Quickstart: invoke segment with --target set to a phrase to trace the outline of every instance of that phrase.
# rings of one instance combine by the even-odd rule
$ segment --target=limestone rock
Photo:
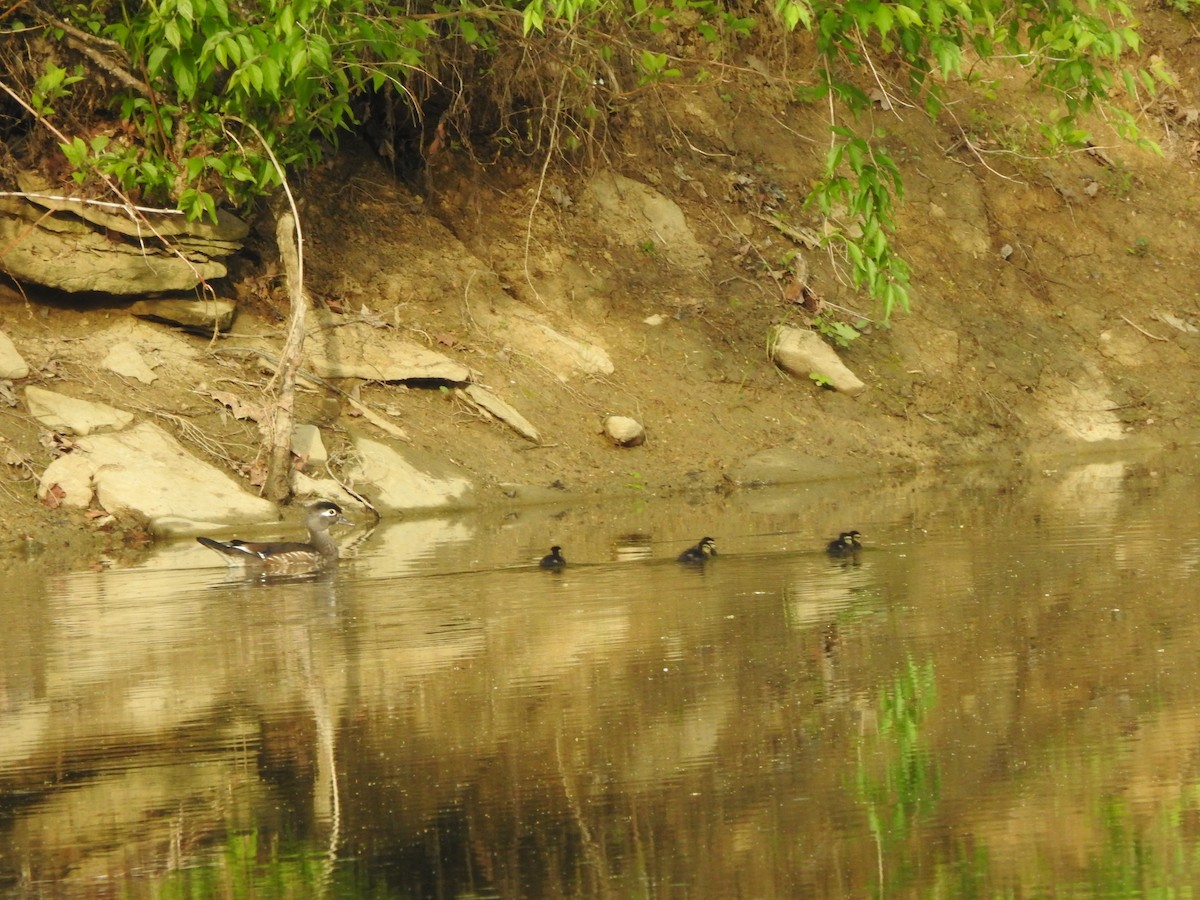
[[[130,312],[136,316],[170,323],[187,329],[210,333],[215,329],[221,332],[228,332],[232,326],[236,310],[234,301],[227,299],[199,299],[166,298],[151,300],[139,300],[130,306]]]
[[[249,493],[223,471],[190,455],[177,440],[153,423],[144,422],[123,432],[82,437],[76,441],[77,450],[53,461],[40,478],[39,497],[44,497],[56,484],[63,491],[62,502],[83,508],[92,502],[93,491],[101,506],[110,512],[131,512],[147,519],[155,534],[190,534],[234,524],[278,520],[278,512],[272,503]]]
[[[28,365],[11,340],[4,332],[0,332],[0,379],[18,379],[27,377],[30,371]]]
[[[609,354],[600,346],[587,340],[563,334],[535,313],[513,303],[498,306],[493,311],[477,310],[474,316],[493,338],[503,341],[540,362],[564,381],[577,374],[594,375],[609,375],[616,371]]]
[[[467,385],[463,392],[465,396],[486,412],[503,422],[523,437],[534,443],[540,443],[540,436],[535,427],[511,406],[489,390],[477,384]]]
[[[818,335],[810,330],[784,326],[777,329],[772,358],[781,368],[798,377],[807,378],[815,374],[824,377],[834,389],[855,397],[865,391],[866,386],[841,360],[833,349]]]
[[[294,425],[291,440],[291,449],[293,454],[306,460],[309,465],[323,466],[328,460],[328,454],[323,442],[319,428],[315,425],[302,423]]]
[[[121,341],[111,346],[101,365],[105,368],[121,376],[134,378],[144,384],[152,383],[158,377],[139,352],[136,346],[127,341]]]
[[[154,239],[154,233],[191,242],[205,251],[207,255],[227,255],[237,251],[249,233],[249,224],[225,210],[218,210],[215,224],[206,218],[193,222],[184,215],[171,212],[140,212],[141,218],[136,218],[119,206],[83,202],[79,199],[62,196],[64,190],[56,188],[35,171],[22,171],[16,176],[20,190],[29,193],[29,201],[44,208],[79,218],[106,231],[114,231],[141,240]]]
[[[353,478],[357,485],[369,484],[372,489],[363,488],[363,493],[370,497],[380,513],[419,509],[448,508],[465,505],[465,498],[473,484],[465,477],[449,471],[445,465],[429,458],[421,468],[413,464],[398,449],[364,436],[359,436],[352,440],[360,461]]]
[[[632,418],[623,416],[608,416],[603,423],[604,432],[616,445],[624,447],[634,447],[642,445],[645,440],[645,430],[641,423]]]
[[[674,201],[647,185],[613,172],[607,171],[596,174],[588,184],[577,207],[581,213],[594,219],[599,229],[611,233],[615,239],[633,250],[652,246],[674,265],[697,274],[706,273],[712,262],[693,233],[682,210]]]
[[[34,386],[28,386],[25,391],[26,403],[31,415],[48,428],[61,432],[69,432],[79,435],[87,435],[99,430],[123,429],[133,421],[133,414],[101,403],[82,400]]]
[[[6,248],[0,263],[0,268],[15,279],[69,292],[96,292],[122,296],[150,293],[193,290],[202,280],[214,280],[226,276],[226,266],[201,254],[185,259],[161,248],[149,235],[145,241],[113,241],[80,219],[48,217],[37,207],[20,199],[0,198],[0,245]]]
[[[382,382],[424,380],[464,383],[471,380],[470,368],[441,354],[399,336],[394,330],[374,327],[364,322],[347,321],[331,315],[314,314],[315,321],[308,332],[306,345],[307,367],[320,376],[327,378],[354,378]]]

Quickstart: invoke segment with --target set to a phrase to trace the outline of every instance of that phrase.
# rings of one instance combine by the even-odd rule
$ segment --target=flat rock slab
[[[463,389],[462,393],[481,409],[507,425],[522,437],[534,443],[540,443],[540,435],[534,426],[510,405],[488,389],[476,384],[472,384]]]
[[[474,484],[465,476],[451,472],[447,466],[432,459],[424,460],[420,467],[409,460],[404,453],[388,445],[364,436],[357,436],[352,440],[359,458],[358,470],[354,473],[354,480],[358,485],[369,484],[371,489],[365,491],[381,514],[408,510],[462,507],[468,505],[468,496]]]
[[[783,326],[777,330],[773,353],[774,362],[787,372],[801,378],[820,376],[834,389],[852,396],[857,396],[866,390],[866,386],[842,361],[835,351],[816,333],[806,329]]]
[[[143,244],[112,241],[81,220],[45,217],[45,211],[23,201],[0,197],[0,245],[6,248],[0,267],[14,279],[69,292],[93,292],[122,296],[161,292],[193,290],[202,280],[215,280],[228,274],[225,264],[199,256],[191,260],[157,248],[149,237]]]
[[[64,196],[61,189],[55,187],[38,172],[26,170],[18,173],[17,180],[21,190],[30,194],[29,201],[48,209],[78,217],[107,231],[114,231],[140,239],[153,239],[153,231],[163,236],[191,238],[206,242],[211,242],[226,253],[235,252],[249,233],[249,224],[226,210],[218,209],[216,224],[206,218],[194,221],[172,211],[152,212],[141,211],[138,217],[120,204],[101,204]]]
[[[136,316],[164,322],[188,329],[209,333],[213,331],[228,332],[232,326],[236,311],[236,304],[230,299],[201,300],[174,298],[150,300],[139,300],[130,306],[130,313]]]
[[[468,367],[444,355],[401,337],[392,329],[375,327],[363,322],[343,321],[329,315],[314,315],[315,320],[306,337],[306,367],[324,378],[353,378],[381,382],[398,382],[418,380],[464,383],[471,380],[471,373]]]
[[[121,376],[135,379],[144,384],[150,384],[158,377],[134,344],[128,341],[121,341],[112,345],[101,363],[103,367]]]
[[[566,381],[575,375],[611,375],[616,369],[607,351],[597,343],[564,334],[535,313],[508,301],[489,310],[479,309],[474,313],[478,322],[494,340],[501,341],[518,351],[526,354],[548,368],[561,380]]]
[[[18,379],[27,377],[30,371],[28,365],[11,340],[4,332],[0,332],[0,379]]]
[[[153,533],[164,535],[192,534],[237,524],[278,521],[279,513],[273,503],[249,493],[222,470],[191,455],[175,438],[154,424],[147,421],[121,432],[83,437],[76,441],[76,450],[53,461],[40,478],[38,496],[44,499],[54,487],[61,503],[85,509],[95,499],[109,513],[132,513],[147,520]]]
[[[133,420],[133,414],[101,403],[83,400],[34,386],[28,386],[25,391],[26,404],[31,415],[43,425],[55,431],[86,435],[98,431],[126,428]]]

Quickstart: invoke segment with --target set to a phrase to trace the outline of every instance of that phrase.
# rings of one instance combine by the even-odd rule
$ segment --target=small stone
[[[619,446],[626,447],[634,447],[642,445],[645,440],[645,430],[641,423],[631,418],[623,416],[608,416],[604,421],[603,425],[604,433]]]
[[[643,323],[650,326],[655,327],[662,325],[667,319],[661,314],[654,314],[643,320]]]
[[[311,424],[296,424],[293,429],[291,441],[291,452],[312,465],[323,466],[328,460],[328,454],[323,442],[319,428]]]

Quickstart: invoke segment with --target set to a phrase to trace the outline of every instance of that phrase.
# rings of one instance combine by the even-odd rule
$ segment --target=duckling
[[[703,564],[711,557],[717,555],[715,540],[711,537],[704,537],[696,545],[685,550],[677,558],[677,562],[688,564]]]
[[[309,534],[309,542],[256,542],[240,540],[220,541],[206,537],[197,537],[198,542],[222,555],[229,565],[243,564],[250,569],[270,574],[299,573],[314,571],[335,564],[338,557],[338,545],[328,533],[330,527],[340,524],[349,525],[354,523],[347,519],[338,505],[329,501],[318,501],[308,507],[305,521]]]
[[[846,556],[854,554],[862,549],[862,545],[859,540],[860,532],[856,530],[841,532],[837,538],[830,541],[825,549],[830,556]]]
[[[561,555],[561,546],[555,545],[550,548],[550,553],[542,558],[539,563],[540,567],[546,569],[559,569],[566,565],[567,560]]]

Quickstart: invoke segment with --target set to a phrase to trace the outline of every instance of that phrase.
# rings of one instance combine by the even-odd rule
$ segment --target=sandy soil
[[[510,502],[513,483],[590,495],[632,490],[652,494],[733,489],[756,453],[779,448],[795,451],[795,473],[860,475],[1008,458],[1073,455],[1111,448],[1164,448],[1196,442],[1200,308],[1196,283],[1197,186],[1190,96],[1182,86],[1148,113],[1145,128],[1166,150],[1161,158],[1113,138],[1093,152],[1038,158],[1013,98],[1033,103],[1017,82],[1002,82],[995,100],[931,122],[918,110],[874,110],[872,126],[902,167],[907,193],[900,211],[899,249],[913,266],[912,310],[868,331],[841,354],[869,389],[854,399],[782,373],[767,357],[768,334],[776,324],[810,325],[813,313],[788,299],[794,269],[803,265],[827,312],[853,320],[878,314],[871,301],[849,287],[830,255],[798,246],[767,221],[773,212],[795,226],[820,226],[801,202],[827,147],[825,115],[753,81],[672,87],[633,110],[620,137],[587,173],[505,160],[484,168],[451,151],[436,157],[418,185],[401,184],[366,146],[351,144],[297,187],[304,201],[309,286],[317,304],[394,329],[464,363],[538,428],[543,441],[532,445],[439,385],[342,385],[408,431],[411,452],[451,460],[485,485],[484,501]],[[280,331],[285,305],[266,215],[229,285],[242,304],[234,334],[215,344],[187,336],[195,352],[185,368],[164,363],[154,384],[142,385],[100,369],[91,337],[129,318],[123,305],[54,300],[0,285],[0,322],[35,369],[29,383],[68,387],[156,418],[209,458],[244,475],[252,472],[257,432],[205,392],[220,388],[256,398],[267,378],[252,360],[216,352],[244,336]],[[7,474],[0,495],[0,524],[13,556],[136,552],[146,538],[135,522],[120,522],[97,535],[83,516],[37,503],[34,478],[69,439],[49,434],[25,415],[18,384],[0,419]],[[614,171],[652,187],[678,204],[707,262],[639,217],[599,215],[588,187],[592,172]],[[603,347],[615,366],[611,375],[584,374],[559,365],[507,326],[524,309],[568,336]],[[1146,25],[1147,49],[1166,58],[1185,86],[1195,73],[1189,37],[1166,15]],[[338,397],[312,393],[301,399],[301,417],[325,426],[338,466],[343,430],[367,426]],[[639,448],[617,449],[598,432],[604,415],[630,415],[645,423],[649,439]]]

